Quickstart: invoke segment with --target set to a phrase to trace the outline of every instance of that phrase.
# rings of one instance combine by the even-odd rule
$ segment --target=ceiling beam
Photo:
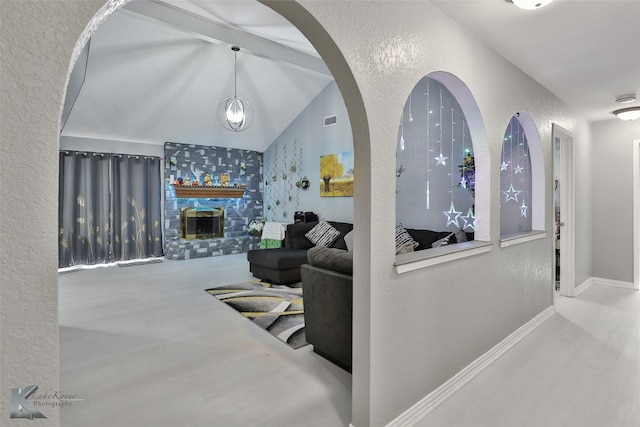
[[[195,34],[199,38],[215,44],[224,43],[241,46],[243,50],[255,55],[276,61],[280,61],[296,65],[328,76],[332,76],[324,61],[320,58],[297,50],[284,45],[214,21],[193,13],[159,1],[152,0],[150,1],[130,1],[122,8],[140,16],[168,24],[180,30]]]

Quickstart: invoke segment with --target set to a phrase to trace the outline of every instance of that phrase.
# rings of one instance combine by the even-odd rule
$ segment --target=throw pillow
[[[411,242],[406,242],[398,248],[396,248],[396,255],[414,252],[414,247]]]
[[[435,248],[446,245],[449,243],[449,239],[456,233],[451,233],[445,237],[438,240],[432,244],[432,247]]]
[[[418,247],[419,243],[415,241],[407,231],[402,224],[397,224],[395,232],[395,237],[396,253],[398,253],[401,248],[407,243],[410,243],[414,249]]]
[[[468,240],[467,237],[466,233],[462,230],[464,229],[461,229],[455,233],[456,241],[458,243],[465,242]]]
[[[352,252],[353,248],[353,230],[349,232],[344,236],[345,243],[349,252]]]
[[[305,235],[305,237],[317,246],[329,247],[337,240],[340,235],[340,232],[328,223],[326,220],[323,219],[308,232]]]

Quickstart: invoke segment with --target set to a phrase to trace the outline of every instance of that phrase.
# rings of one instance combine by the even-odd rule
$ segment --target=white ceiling
[[[84,82],[60,135],[159,144],[169,141],[264,151],[297,116],[333,79],[325,64],[305,37],[283,17],[256,1],[170,1],[172,2],[133,1],[109,18],[91,38]],[[217,120],[217,107],[221,99],[234,94],[234,57],[231,45],[240,45],[237,67],[237,94],[247,99],[255,109],[255,121],[247,131],[236,133],[226,131]]]
[[[61,135],[162,144],[166,141],[233,147],[263,151],[333,79],[323,62],[306,38],[285,19],[255,0],[214,1],[172,0],[163,1],[134,0],[106,21],[92,37],[85,80]],[[432,0],[433,4],[462,25],[591,121],[615,119],[610,113],[621,106],[614,103],[617,96],[629,93],[640,93],[640,0],[558,0],[539,10],[525,11],[504,0]],[[255,108],[255,123],[243,133],[227,132],[217,121],[217,105],[222,98],[233,94],[233,56],[231,44],[242,48],[238,55],[238,95],[247,98]],[[623,106],[640,105],[640,101]]]
[[[547,6],[540,9],[529,11],[520,9],[505,0],[433,0],[433,4],[482,39],[499,53],[553,92],[560,98],[591,121],[615,119],[611,112],[618,108],[640,105],[639,101],[621,106],[615,103],[616,96],[631,93],[640,94],[640,0],[556,0]]]

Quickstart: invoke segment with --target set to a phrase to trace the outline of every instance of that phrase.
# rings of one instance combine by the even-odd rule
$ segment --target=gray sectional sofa
[[[270,249],[258,249],[247,251],[250,271],[253,276],[272,283],[290,285],[301,281],[300,266],[307,262],[307,251],[315,245],[304,236],[319,222],[300,222],[287,225],[285,237],[282,248]],[[347,250],[344,236],[353,229],[353,225],[349,223],[330,221],[327,222],[339,231],[340,235],[330,247]]]
[[[335,248],[315,247],[308,250],[308,264],[301,265],[302,284],[304,303],[305,333],[307,342],[312,345],[315,352],[351,373],[352,353],[353,261],[352,252]]]
[[[341,234],[331,247],[316,246],[304,236],[319,222],[289,224],[287,229],[283,248],[252,250],[247,255],[253,275],[264,280],[280,284],[292,284],[302,281],[306,339],[316,353],[351,373],[352,361],[353,255],[348,249],[344,238],[353,228],[352,224],[328,221]],[[473,233],[436,232],[429,230],[406,229],[413,240],[416,250],[429,249],[437,241],[446,238],[449,244],[473,239]]]

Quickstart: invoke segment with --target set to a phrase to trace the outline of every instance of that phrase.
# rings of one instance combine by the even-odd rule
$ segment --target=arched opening
[[[351,123],[354,147],[356,187],[354,197],[354,221],[355,229],[354,246],[362,248],[354,264],[354,305],[367,304],[361,294],[366,291],[363,285],[368,282],[366,275],[367,265],[358,264],[358,260],[365,260],[369,258],[365,244],[358,241],[368,234],[370,209],[367,195],[369,186],[367,179],[370,154],[368,131],[365,109],[356,82],[338,48],[320,24],[301,6],[293,2],[263,2],[286,18],[295,26],[301,29],[305,35],[315,46],[333,75],[346,104]],[[76,46],[73,62],[93,31],[118,7],[126,3],[122,2],[106,5],[92,20]],[[368,323],[363,317],[363,323],[354,324],[354,336],[369,336],[364,329]],[[354,346],[354,360],[361,354],[367,354],[365,350],[357,350],[367,346],[367,342],[360,341],[359,345]],[[354,370],[367,371],[368,358],[362,356],[363,364]],[[144,363],[150,363],[154,360],[148,360]],[[210,397],[216,399],[215,395]]]
[[[473,240],[477,225],[476,218],[486,218],[487,212],[476,208],[476,191],[483,197],[489,184],[483,169],[487,165],[484,131],[477,107],[466,85],[450,73],[436,72],[423,77],[414,87],[405,104],[400,122],[396,155],[396,250],[398,254],[448,246]],[[481,236],[487,234],[486,225],[479,223]]]
[[[501,194],[501,239],[509,239],[536,231],[544,231],[545,227],[544,216],[545,201],[544,192],[544,161],[541,142],[539,133],[531,116],[525,112],[518,112],[511,119],[506,129],[503,142],[500,168]]]
[[[490,167],[490,153],[488,139],[483,119],[478,105],[468,86],[456,76],[447,72],[438,71],[431,73],[427,76],[438,81],[446,87],[456,99],[464,114],[473,144],[475,175],[476,185],[474,194],[475,210],[475,240],[484,241],[490,241],[490,194],[491,190]]]

